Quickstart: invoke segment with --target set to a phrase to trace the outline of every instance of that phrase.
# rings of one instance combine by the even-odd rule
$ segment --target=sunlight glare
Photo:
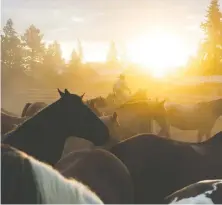
[[[168,33],[152,33],[154,34],[147,35],[136,39],[132,41],[128,46],[129,55],[133,62],[139,63],[147,67],[147,71],[151,73],[154,77],[162,77],[175,69],[179,66],[185,65],[188,59],[189,55],[188,50],[183,42],[180,38],[175,35]]]

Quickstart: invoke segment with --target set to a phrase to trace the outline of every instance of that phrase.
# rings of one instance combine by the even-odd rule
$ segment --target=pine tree
[[[44,70],[43,73],[47,73],[47,76],[50,75],[56,74],[60,70],[64,67],[64,59],[62,57],[62,53],[60,44],[56,41],[52,42],[54,43],[49,44],[47,48],[45,49],[45,53],[43,63]]]
[[[39,66],[43,63],[44,49],[44,43],[42,42],[43,36],[44,35],[40,33],[40,30],[33,25],[31,25],[25,32],[25,33],[22,38],[26,47],[26,64],[27,68],[33,71],[35,71],[35,68]]]
[[[208,8],[205,22],[201,24],[201,27],[205,34],[205,38],[202,47],[204,53],[204,66],[208,68],[207,74],[222,74],[222,70],[220,67],[220,62],[222,59],[222,25],[221,18],[222,16],[219,8],[219,4],[218,0],[212,0]]]
[[[10,19],[9,19],[3,29],[3,35],[1,35],[1,46],[2,54],[1,63],[3,71],[3,72],[6,71],[6,72],[13,69],[14,71],[16,70],[20,72],[23,65],[23,47],[21,43],[21,41],[17,33],[13,27],[13,21]]]

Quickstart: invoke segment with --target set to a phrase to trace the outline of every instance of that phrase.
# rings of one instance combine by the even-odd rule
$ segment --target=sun
[[[161,78],[172,72],[180,66],[185,65],[189,57],[189,52],[185,44],[179,37],[175,35],[170,33],[157,32],[155,33],[151,33],[147,35],[139,37],[131,41],[128,45],[128,49],[129,55],[132,61],[140,64],[147,68],[145,70],[149,72],[155,77]]]

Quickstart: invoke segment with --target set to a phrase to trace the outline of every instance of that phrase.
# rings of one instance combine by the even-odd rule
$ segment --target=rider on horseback
[[[122,100],[125,101],[128,99],[128,94],[126,94],[126,92],[127,90],[130,95],[131,93],[131,91],[127,85],[125,81],[125,77],[122,73],[119,77],[118,81],[114,84],[113,91],[115,95],[118,99],[122,101]]]

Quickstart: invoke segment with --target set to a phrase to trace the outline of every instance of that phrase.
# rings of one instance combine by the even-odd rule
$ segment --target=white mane
[[[42,197],[43,203],[46,204],[103,204],[103,203],[95,193],[94,193],[87,187],[74,179],[67,179],[61,175],[58,171],[55,170],[51,167],[41,162],[34,159],[35,158],[29,157],[30,161],[33,171],[33,172],[36,177],[37,184]]]

